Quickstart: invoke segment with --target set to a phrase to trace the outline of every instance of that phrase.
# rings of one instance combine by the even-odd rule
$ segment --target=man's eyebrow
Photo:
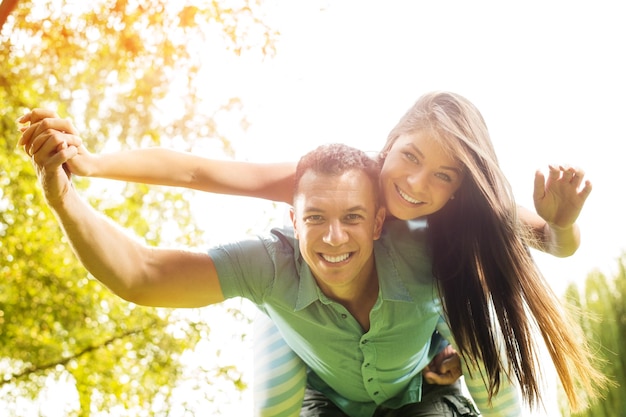
[[[367,207],[363,205],[355,205],[345,210],[345,212],[367,211]],[[304,207],[304,212],[311,213],[311,212],[316,213],[322,213],[328,210],[325,210],[314,206]]]
[[[360,211],[367,211],[367,209],[365,206],[361,205],[357,205],[352,207],[345,211],[351,212]]]
[[[310,207],[304,207],[303,210],[304,213],[322,213],[325,211],[321,209],[313,206],[308,206]]]

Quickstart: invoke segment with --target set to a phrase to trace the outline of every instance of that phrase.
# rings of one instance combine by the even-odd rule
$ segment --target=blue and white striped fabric
[[[298,417],[301,408],[306,384],[306,368],[304,363],[289,347],[284,341],[280,333],[271,320],[263,314],[259,314],[255,320],[254,330],[255,334],[254,347],[254,381],[253,385],[254,413],[255,417]]]

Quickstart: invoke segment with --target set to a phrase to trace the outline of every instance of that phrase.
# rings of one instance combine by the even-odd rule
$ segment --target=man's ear
[[[377,211],[375,218],[374,231],[374,237],[373,235],[374,240],[378,240],[379,239],[382,232],[383,227],[386,215],[386,210],[385,208],[381,206]]]
[[[297,239],[299,239],[298,231],[297,226],[296,216],[295,211],[293,207],[291,207],[289,211],[290,217],[294,231],[294,237]]]

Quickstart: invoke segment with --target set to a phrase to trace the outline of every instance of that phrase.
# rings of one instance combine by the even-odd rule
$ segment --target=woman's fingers
[[[44,119],[36,123],[32,124],[24,130],[19,142],[18,141],[18,146],[23,146],[28,154],[31,155],[36,152],[39,146],[38,143],[42,139],[38,139],[41,135],[53,131],[57,131],[61,133],[67,134],[66,138],[69,145],[79,146],[82,144],[82,140],[76,135],[76,131],[72,124],[68,120],[55,118],[51,119]]]

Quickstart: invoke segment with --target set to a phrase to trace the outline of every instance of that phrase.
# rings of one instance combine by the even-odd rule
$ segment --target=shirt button
[[[373,378],[371,377],[366,381],[368,382],[372,382],[373,380]]]
[[[370,366],[370,363],[366,363],[364,366],[365,368],[366,366],[366,368]]]
[[[341,314],[341,318],[346,319],[347,318],[347,314],[343,313]]]
[[[370,341],[366,339],[361,342],[362,344],[366,344]]]
[[[380,393],[377,391],[372,394],[375,396],[376,396]]]

